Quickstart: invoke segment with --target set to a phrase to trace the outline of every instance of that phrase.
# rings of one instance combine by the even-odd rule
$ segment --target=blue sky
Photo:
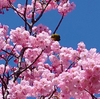
[[[88,49],[93,48],[97,48],[97,51],[100,52],[100,0],[72,0],[70,1],[75,2],[76,6],[76,8],[70,13],[66,16],[61,24],[60,28],[58,29],[57,33],[61,35],[61,40],[60,42],[62,46],[73,47],[75,49],[77,48],[77,44],[82,41],[86,44],[86,46]],[[2,24],[6,24],[9,25],[10,29],[12,28],[14,29],[19,26],[21,26],[23,25],[23,21],[11,10],[11,11],[6,12],[6,10],[4,15],[0,15],[0,21]],[[38,23],[41,23],[48,26],[52,31],[54,30],[61,17],[61,15],[55,11],[49,11],[49,12],[44,14],[42,18]],[[15,0],[22,3],[23,3],[24,0]]]

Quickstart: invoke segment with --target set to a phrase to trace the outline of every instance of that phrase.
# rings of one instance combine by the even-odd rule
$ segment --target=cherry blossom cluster
[[[9,26],[5,25],[0,24],[0,42],[1,46],[0,44],[0,50],[5,47],[7,41],[8,42],[10,41],[7,39],[8,37],[7,33],[8,31],[8,27]]]
[[[10,4],[15,2],[15,0],[0,0],[0,13],[4,13],[2,11],[2,9],[6,8],[6,9],[10,8]]]
[[[67,0],[67,3],[66,0],[65,1],[61,0],[63,1],[59,4],[58,8],[58,12],[62,15],[64,15],[64,16],[70,12],[75,8],[75,4],[73,3],[74,2],[70,3],[69,0]]]
[[[38,29],[34,29],[37,31],[33,34],[35,35],[36,32],[36,37],[30,35],[28,31],[26,31],[23,27],[19,27],[15,29],[17,30],[11,30],[10,33],[10,38],[14,43],[15,44],[20,45],[24,47],[28,47],[39,46],[40,48],[40,46],[44,48],[44,47],[49,46],[51,42],[51,38],[49,34],[46,32],[44,31],[48,31],[48,32],[51,30],[46,30],[45,27],[44,25],[43,29],[44,27],[43,31],[42,28],[38,27],[36,28]],[[42,33],[39,33],[40,30]]]
[[[37,26],[32,27],[32,32],[33,30],[34,34],[38,34],[42,32],[43,31],[44,31],[49,34],[51,34],[51,31],[48,27],[41,24],[40,24]]]
[[[54,32],[51,30],[46,26],[42,24],[40,24],[36,25],[35,23],[40,19],[44,12],[46,12],[50,10],[57,9],[59,13],[63,16],[64,16],[74,9],[75,5],[73,2],[71,4],[69,0],[32,0],[30,5],[29,3],[28,5],[28,0],[26,0],[26,4],[24,5],[18,4],[18,5],[17,9],[14,5],[11,4],[16,0],[1,0],[0,3],[0,11],[4,8],[8,8],[10,7],[21,17],[25,24],[24,23],[25,26],[18,27],[10,30],[8,26],[0,24],[0,62],[1,60],[0,69],[0,99],[26,99],[29,97],[39,99],[69,99],[72,97],[76,99],[97,99],[94,95],[100,93],[100,53],[97,53],[96,49],[92,48],[88,50],[83,42],[78,43],[77,49],[76,50],[71,47],[64,47],[59,44],[60,36],[61,35],[55,34],[63,18],[63,17],[61,19],[56,28]],[[27,20],[31,18],[31,21]]]
[[[34,97],[38,98],[41,97],[50,98],[57,97],[60,99],[68,99],[71,97],[73,97],[77,99],[85,98],[86,99],[90,99],[92,94],[93,95],[100,92],[100,63],[100,54],[96,52],[96,49],[94,48],[87,50],[84,43],[82,42],[79,43],[77,48],[75,51],[73,48],[61,47],[61,46],[58,41],[54,41],[50,36],[52,34],[48,34],[49,28],[48,31],[45,31],[45,26],[42,25],[42,30],[39,26],[35,26],[37,30],[41,29],[41,32],[40,32],[34,36],[30,35],[29,32],[24,29],[24,27],[19,27],[10,31],[10,36],[6,39],[10,39],[9,43],[3,40],[2,41],[1,51],[0,53],[5,53],[1,55],[1,59],[5,59],[11,55],[14,55],[13,58],[15,61],[16,59],[14,69],[11,63],[5,67],[4,63],[0,65],[0,70],[1,78],[3,73],[8,74],[12,77],[10,79],[8,82],[8,87],[7,91],[9,92],[8,97],[8,98],[13,99],[18,98],[25,99],[28,97]],[[7,31],[8,27],[6,25],[2,25],[1,28],[0,34],[2,35],[1,38],[6,38],[5,33],[7,36]],[[18,80],[14,80],[15,78],[15,73],[17,76],[19,71],[20,75],[17,78]],[[4,51],[4,50],[9,48],[8,52]],[[23,59],[20,63],[20,56]],[[24,48],[24,52],[22,56],[21,55]],[[11,41],[12,42],[14,46],[12,47]],[[9,79],[5,78],[6,82]],[[16,66],[19,65],[19,67]],[[6,46],[8,47],[3,47]]]
[[[31,19],[33,17],[32,13],[34,12],[34,16],[35,18],[38,14],[42,14],[44,12],[48,12],[46,11],[57,9],[60,14],[64,16],[70,12],[75,8],[75,4],[72,2],[71,4],[69,0],[63,0],[65,1],[61,0],[57,0],[59,1],[53,0],[32,0],[31,4],[28,4],[27,7],[24,5],[18,4],[18,8],[15,10],[17,10],[17,14],[18,13],[22,16],[24,13],[26,13],[26,17],[27,19]],[[26,8],[26,12],[25,12],[25,8]]]

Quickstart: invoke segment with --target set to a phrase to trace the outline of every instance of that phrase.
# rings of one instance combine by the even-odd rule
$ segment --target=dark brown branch
[[[97,97],[96,97],[87,90],[85,88],[86,93],[87,92],[91,95],[92,99],[97,99]]]
[[[74,66],[72,65],[75,65],[75,62],[72,62],[69,66],[66,71],[67,73],[68,69],[69,69]]]
[[[0,76],[1,81],[2,85],[2,91],[3,99],[7,99],[8,92],[7,89],[7,84],[9,83],[7,83],[3,80],[5,79]]]
[[[12,55],[7,53],[8,55],[7,56],[4,60],[5,60],[6,64],[5,62],[4,72],[3,70],[3,74],[4,75],[0,76],[0,78],[2,82],[2,91],[3,99],[7,99],[7,97],[9,93],[7,89],[7,86],[9,82],[9,74],[6,73],[6,68],[8,64],[9,60],[10,62],[11,57],[10,56]],[[10,53],[12,53],[14,48],[16,47],[14,46]],[[6,52],[3,50],[1,51],[4,51],[6,54]]]
[[[25,50],[29,48],[27,47],[25,48],[23,48],[20,53],[20,55],[18,59],[18,66],[20,69],[22,60]]]
[[[25,30],[27,30],[27,23],[26,14],[28,2],[28,0],[26,0],[24,13],[24,17],[25,21],[24,20],[25,24]]]
[[[17,78],[18,78],[21,73],[22,68],[21,65],[22,60],[25,50],[29,48],[27,47],[25,48],[23,48],[20,53],[20,55],[18,59],[18,69],[13,73],[14,77],[14,80],[13,81],[15,82]]]
[[[35,10],[36,0],[35,0],[33,5],[32,14],[31,25],[29,26],[30,32],[29,30],[31,36],[32,30],[32,28],[34,24],[35,18],[34,20],[34,16]]]
[[[38,56],[30,65],[23,69],[21,66],[10,76],[14,75],[13,83],[14,82],[15,82],[21,73],[22,73],[32,66],[38,59],[41,55],[44,50],[42,50],[40,54]],[[35,68],[34,66],[33,70]],[[20,65],[20,64],[19,63],[19,65]]]
[[[45,7],[42,11],[41,13],[35,21],[34,23],[36,23],[42,16],[49,3],[52,1],[50,0],[49,0]]]
[[[36,0],[35,0],[34,5],[34,7],[32,13],[32,18],[30,26],[29,25],[30,30],[30,34],[31,34],[33,25],[41,18],[44,12],[51,0],[48,1],[45,7],[46,8],[43,8],[41,13],[40,14],[35,21],[34,16],[35,10]]]
[[[18,57],[14,54],[10,52],[5,51],[7,50],[1,50],[4,52],[17,58]],[[1,58],[5,59],[2,57],[1,57]]]
[[[35,10],[36,0],[34,2],[33,8],[32,15],[31,23],[34,24],[34,16]]]
[[[42,50],[40,54],[38,56],[31,64],[21,71],[22,72],[23,72],[32,66],[38,59],[42,54],[42,52],[45,50]]]
[[[64,17],[63,14],[58,24],[53,33],[54,34],[55,34],[59,27]]]
[[[8,51],[2,49],[2,51],[8,54],[9,54],[10,57],[11,55],[15,57],[17,57],[14,53],[13,55],[13,51],[16,46],[15,44],[14,46],[10,52],[6,52]]]
[[[23,16],[25,15],[17,11],[15,6],[11,4],[13,3],[10,2],[10,0],[9,1],[9,2],[12,9],[17,12],[18,16],[25,22],[27,22],[26,23],[30,28],[30,24],[26,21],[25,20],[25,18]]]
[[[54,90],[48,98],[49,99],[51,99],[56,91],[56,88],[54,86]]]

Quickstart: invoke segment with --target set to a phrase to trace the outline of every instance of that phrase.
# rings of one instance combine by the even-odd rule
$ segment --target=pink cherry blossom
[[[75,4],[73,3],[65,2],[67,3],[60,3],[58,7],[58,12],[62,15],[64,16],[70,12],[75,8]]]
[[[30,32],[26,31],[23,27],[19,28],[19,27],[15,29],[17,30],[11,30],[10,32],[10,36],[11,40],[15,43],[14,44],[25,46],[27,46],[27,45],[29,38],[29,33]]]
[[[10,8],[10,4],[11,3],[14,3],[16,1],[14,0],[10,0],[10,2],[9,4],[9,1],[7,0],[0,0],[0,13],[3,13],[2,9],[7,8],[5,9]]]
[[[0,44],[0,50],[3,49],[6,44],[3,38],[1,36],[0,38],[0,42],[1,46]]]
[[[9,66],[5,66],[4,64],[0,64],[0,75],[2,75],[5,69],[5,72],[9,71]]]
[[[10,28],[6,25],[2,25],[0,22],[0,36],[2,36],[6,37],[7,36],[8,28]]]
[[[22,80],[20,84],[17,83],[15,84],[12,82],[9,83],[9,88],[10,89],[8,89],[10,93],[8,97],[13,99],[17,98],[26,99],[26,97],[30,96],[32,88],[31,86],[30,88],[28,81]],[[12,88],[11,90],[10,88],[11,86]]]
[[[32,31],[37,34],[38,34],[44,31],[45,32],[49,34],[51,34],[51,31],[48,27],[41,24],[37,25],[39,26],[34,26],[32,29]]]
[[[60,50],[60,46],[59,42],[56,41],[52,43],[51,46],[51,50],[55,52],[56,53],[58,53]]]
[[[1,61],[0,68],[0,98],[7,99],[26,99],[30,97],[33,97],[37,99],[69,99],[72,97],[76,99],[94,99],[96,94],[100,93],[100,53],[98,53],[96,48],[87,49],[85,44],[82,42],[78,43],[77,49],[73,49],[72,47],[65,47],[61,46],[60,42],[52,40],[52,35],[53,31],[48,27],[42,24],[42,22],[40,25],[41,20],[40,20],[44,13],[49,12],[47,11],[53,10],[58,11],[63,16],[67,15],[70,12],[75,8],[75,4],[74,3],[70,3],[70,0],[31,0],[30,4],[27,0],[26,0],[26,4],[17,4],[17,8],[12,4],[16,1],[14,0],[10,0],[10,1],[12,5],[11,6],[8,0],[1,0],[0,3],[0,11],[4,11],[3,10],[5,7],[6,9],[11,7],[15,12],[24,22],[25,26],[23,27],[16,27],[16,29],[11,29],[9,34],[8,26],[0,24],[0,63]]]

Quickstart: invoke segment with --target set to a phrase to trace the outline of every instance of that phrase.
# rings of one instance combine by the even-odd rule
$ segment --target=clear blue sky
[[[70,0],[76,3],[76,8],[70,13],[65,17],[60,27],[57,32],[57,33],[61,35],[61,40],[60,42],[62,46],[73,47],[75,49],[77,48],[77,44],[82,41],[86,44],[86,46],[88,49],[93,48],[97,48],[97,51],[100,52],[100,0]],[[17,26],[21,26],[23,25],[23,21],[18,17],[17,18],[16,14],[12,12],[14,11],[6,12],[6,10],[4,15],[0,15],[0,21],[2,24],[6,24],[9,25],[10,29],[13,28],[14,30]],[[38,23],[41,23],[48,26],[51,30],[54,30],[61,16],[55,11],[48,11],[50,12],[46,13]],[[15,1],[23,3],[24,0],[17,0]]]

